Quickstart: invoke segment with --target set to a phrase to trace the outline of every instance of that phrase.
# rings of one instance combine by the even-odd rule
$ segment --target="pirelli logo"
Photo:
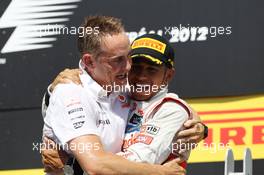
[[[147,48],[155,50],[163,54],[164,54],[164,52],[166,48],[166,44],[163,43],[157,40],[148,38],[143,38],[136,40],[132,45],[132,49],[141,48]]]
[[[263,149],[264,145],[264,94],[259,95],[244,96],[222,97],[186,100],[198,113],[201,117],[203,122],[209,127],[208,137],[196,147],[196,149],[192,151],[190,158],[187,162],[204,162],[223,161],[227,149],[233,148],[236,160],[243,160],[243,150],[249,147],[252,151],[252,155],[253,159],[264,159]]]

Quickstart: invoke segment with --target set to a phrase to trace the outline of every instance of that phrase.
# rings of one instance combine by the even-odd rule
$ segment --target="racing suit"
[[[190,152],[189,150],[180,150],[180,147],[174,143],[176,140],[175,136],[177,132],[183,128],[183,124],[191,115],[191,111],[183,100],[181,100],[176,94],[170,93],[166,93],[169,91],[165,88],[157,93],[157,94],[148,101],[139,101],[131,100],[129,105],[130,107],[128,122],[126,128],[124,141],[123,146],[123,152],[119,153],[118,154],[123,156],[132,161],[152,163],[157,164],[161,164],[169,158],[167,157],[173,158],[178,156],[178,154],[181,154],[185,161],[188,159]],[[184,162],[181,166],[185,166]]]

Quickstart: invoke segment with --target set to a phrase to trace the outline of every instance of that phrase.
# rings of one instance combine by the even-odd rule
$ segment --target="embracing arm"
[[[133,175],[138,174],[145,175],[158,174],[156,175],[163,174],[178,174],[176,175],[184,174],[185,170],[181,169],[175,163],[175,167],[167,167],[159,165],[153,165],[141,163],[136,163],[129,161],[124,158],[120,156],[114,155],[115,154],[105,152],[102,147],[99,137],[95,135],[86,135],[74,139],[69,142],[69,145],[74,145],[85,144],[89,143],[89,145],[97,145],[90,149],[74,150],[76,149],[71,150],[81,166],[83,170],[92,174],[120,174]]]
[[[55,87],[59,84],[64,84],[73,82],[74,83],[78,85],[82,83],[81,82],[79,75],[83,73],[82,70],[78,69],[64,69],[63,71],[59,73],[53,81],[52,84],[49,85],[42,99],[42,113],[43,119],[46,115],[46,111],[48,106],[49,106],[49,102],[50,96]]]
[[[179,132],[177,135],[178,142],[185,143],[195,143],[192,145],[197,145],[200,141],[206,138],[208,134],[208,127],[204,124],[202,122],[197,112],[192,108],[191,109],[192,111],[191,116],[192,114],[192,119],[187,120],[184,124],[185,129]]]

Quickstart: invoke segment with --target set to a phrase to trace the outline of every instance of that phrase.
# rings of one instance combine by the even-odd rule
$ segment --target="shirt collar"
[[[166,86],[162,89],[154,96],[148,101],[151,101],[165,97],[168,92],[168,85]]]
[[[85,68],[84,63],[80,60],[79,64],[79,68],[81,69],[83,73],[80,76],[81,81],[85,89],[88,89],[91,94],[96,98],[96,100],[107,98],[107,91],[103,89],[103,87],[96,82],[85,70]]]
[[[155,102],[159,100],[160,99],[164,98],[168,92],[168,85],[162,89],[154,96],[150,99],[146,101],[141,101],[131,100],[136,103],[137,103],[138,108],[145,109],[150,105]]]

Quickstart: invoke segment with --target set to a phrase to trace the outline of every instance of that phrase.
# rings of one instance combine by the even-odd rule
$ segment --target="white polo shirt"
[[[71,140],[80,136],[90,134],[98,135],[100,138],[105,150],[114,153],[120,152],[124,136],[125,129],[127,121],[129,107],[125,104],[127,99],[120,100],[118,94],[111,93],[108,97],[105,90],[84,71],[84,73],[80,77],[82,85],[77,85],[73,83],[57,85],[51,95],[49,104],[44,119],[43,135],[50,137],[57,143],[64,145]]]

